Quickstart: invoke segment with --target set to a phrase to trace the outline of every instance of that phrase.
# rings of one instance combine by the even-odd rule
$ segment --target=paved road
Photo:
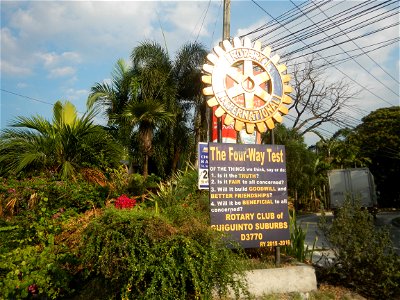
[[[322,232],[318,229],[318,224],[320,220],[320,214],[312,214],[308,215],[303,215],[297,216],[297,222],[301,225],[303,229],[307,229],[306,244],[311,247],[317,237],[316,248],[321,249],[325,250],[321,252],[316,252],[313,258],[313,262],[317,262],[321,257],[321,253],[324,253],[331,257],[333,252],[329,251],[329,246]],[[395,211],[391,212],[382,212],[378,213],[374,224],[378,227],[386,226],[389,230],[391,238],[393,242],[394,249],[396,253],[400,255],[400,227],[397,227],[392,224],[392,220],[395,218],[400,217],[400,211]],[[326,213],[326,218],[328,222],[332,222],[334,216],[330,213]],[[327,262],[319,262],[323,264]]]

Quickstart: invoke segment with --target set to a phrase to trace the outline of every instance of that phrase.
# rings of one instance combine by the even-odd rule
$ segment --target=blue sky
[[[87,98],[91,86],[98,82],[109,79],[115,62],[121,57],[128,61],[131,50],[142,41],[153,40],[164,44],[163,33],[171,58],[180,46],[196,39],[210,49],[222,38],[222,1],[29,1],[1,1],[1,71],[0,126],[2,130],[18,115],[30,116],[38,114],[50,119],[52,114],[52,104],[58,100],[69,100],[74,103],[80,112],[84,112]],[[353,118],[359,120],[369,112],[378,108],[399,105],[399,41],[369,54],[373,61],[362,56],[356,65],[353,61],[340,65],[340,71],[334,68],[328,76],[333,80],[340,80],[343,74],[369,87],[380,99],[358,85],[359,97],[351,105],[362,109],[362,114],[349,108],[347,112]],[[233,1],[231,5],[231,36],[242,35],[289,10],[296,9],[292,1]],[[399,37],[398,25],[356,42],[362,46]],[[305,19],[290,29],[284,27],[280,35],[288,35],[305,24]],[[373,26],[381,27],[399,18],[398,14]],[[342,9],[339,1],[333,1],[338,6],[330,8],[331,12]],[[355,5],[356,1],[349,1],[341,4],[347,6]],[[308,144],[314,142],[316,137],[307,137]],[[338,129],[326,127],[327,134]],[[298,6],[302,1],[295,1]]]

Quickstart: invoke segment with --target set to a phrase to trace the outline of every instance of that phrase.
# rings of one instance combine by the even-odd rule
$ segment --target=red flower
[[[136,204],[136,200],[134,197],[130,198],[124,194],[120,196],[119,196],[116,201],[115,203],[115,207],[119,209],[133,208]]]

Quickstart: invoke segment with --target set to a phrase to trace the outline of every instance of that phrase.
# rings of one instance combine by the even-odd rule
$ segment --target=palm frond
[[[76,173],[76,170],[72,163],[68,161],[64,161],[66,162],[63,162],[60,169],[61,177],[65,179],[72,178],[74,178]]]

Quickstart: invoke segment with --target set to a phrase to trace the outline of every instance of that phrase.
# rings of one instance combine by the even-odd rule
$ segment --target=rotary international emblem
[[[202,76],[202,81],[209,86],[203,88],[203,94],[210,97],[206,103],[211,107],[215,107],[215,117],[221,117],[225,115],[224,124],[228,126],[234,123],[235,131],[240,131],[245,128],[247,133],[252,134],[256,128],[259,132],[264,132],[275,127],[276,122],[282,122],[282,115],[288,114],[288,109],[284,104],[289,104],[293,101],[287,94],[291,93],[292,89],[289,85],[285,84],[289,82],[291,76],[283,74],[287,67],[282,64],[278,65],[279,55],[271,56],[271,47],[265,47],[261,52],[261,44],[258,40],[253,45],[247,37],[243,41],[236,37],[233,41],[233,45],[227,39],[222,42],[223,47],[218,46],[214,47],[213,52],[207,55],[208,63],[203,66],[203,70],[207,75]]]

